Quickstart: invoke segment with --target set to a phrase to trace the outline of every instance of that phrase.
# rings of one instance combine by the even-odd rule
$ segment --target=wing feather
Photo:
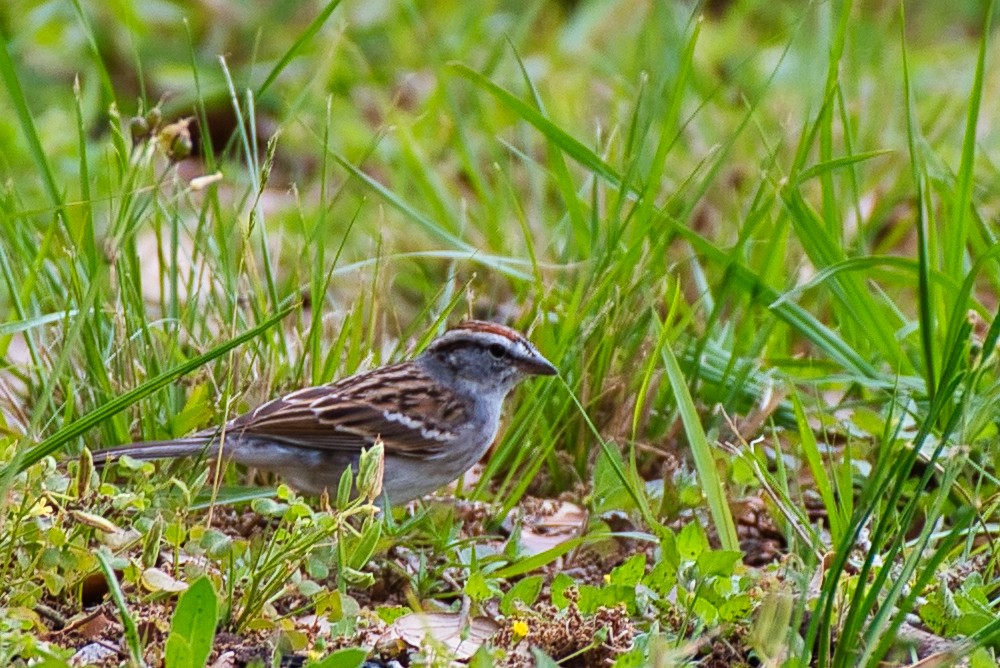
[[[228,438],[267,439],[309,448],[339,451],[353,454],[381,438],[388,453],[421,458],[431,458],[445,453],[455,436],[455,430],[466,421],[467,406],[450,397],[415,364],[409,361],[326,385],[302,389],[266,403],[256,409],[233,420],[227,426]]]

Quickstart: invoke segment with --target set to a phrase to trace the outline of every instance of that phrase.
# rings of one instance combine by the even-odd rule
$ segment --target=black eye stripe
[[[431,344],[426,352],[442,360],[463,349],[477,349],[496,359],[501,359],[506,357],[525,358],[533,358],[539,355],[531,344],[522,336],[514,332],[486,331],[478,330],[470,331],[461,328],[451,330]]]

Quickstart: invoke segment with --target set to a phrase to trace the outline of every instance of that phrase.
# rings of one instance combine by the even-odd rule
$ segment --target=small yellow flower
[[[523,638],[527,636],[529,632],[529,626],[525,621],[521,620],[516,620],[512,626],[512,632],[515,638],[519,639]]]
[[[611,575],[609,574],[604,574],[603,577],[605,584],[610,584],[611,580]]]
[[[51,505],[43,498],[39,498],[30,510],[30,515],[34,517],[48,517],[52,515],[54,511]]]

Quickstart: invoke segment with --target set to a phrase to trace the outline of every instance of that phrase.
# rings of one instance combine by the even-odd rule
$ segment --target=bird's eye
[[[488,349],[491,356],[497,359],[500,359],[504,357],[506,353],[505,347],[500,344],[491,344]]]

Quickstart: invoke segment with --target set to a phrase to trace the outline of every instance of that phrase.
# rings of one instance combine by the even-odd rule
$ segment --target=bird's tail
[[[140,460],[152,460],[191,457],[214,457],[218,455],[219,448],[218,438],[213,435],[195,435],[190,437],[172,440],[138,442],[95,451],[93,455],[93,460],[96,466],[103,466],[123,456],[128,456]]]

